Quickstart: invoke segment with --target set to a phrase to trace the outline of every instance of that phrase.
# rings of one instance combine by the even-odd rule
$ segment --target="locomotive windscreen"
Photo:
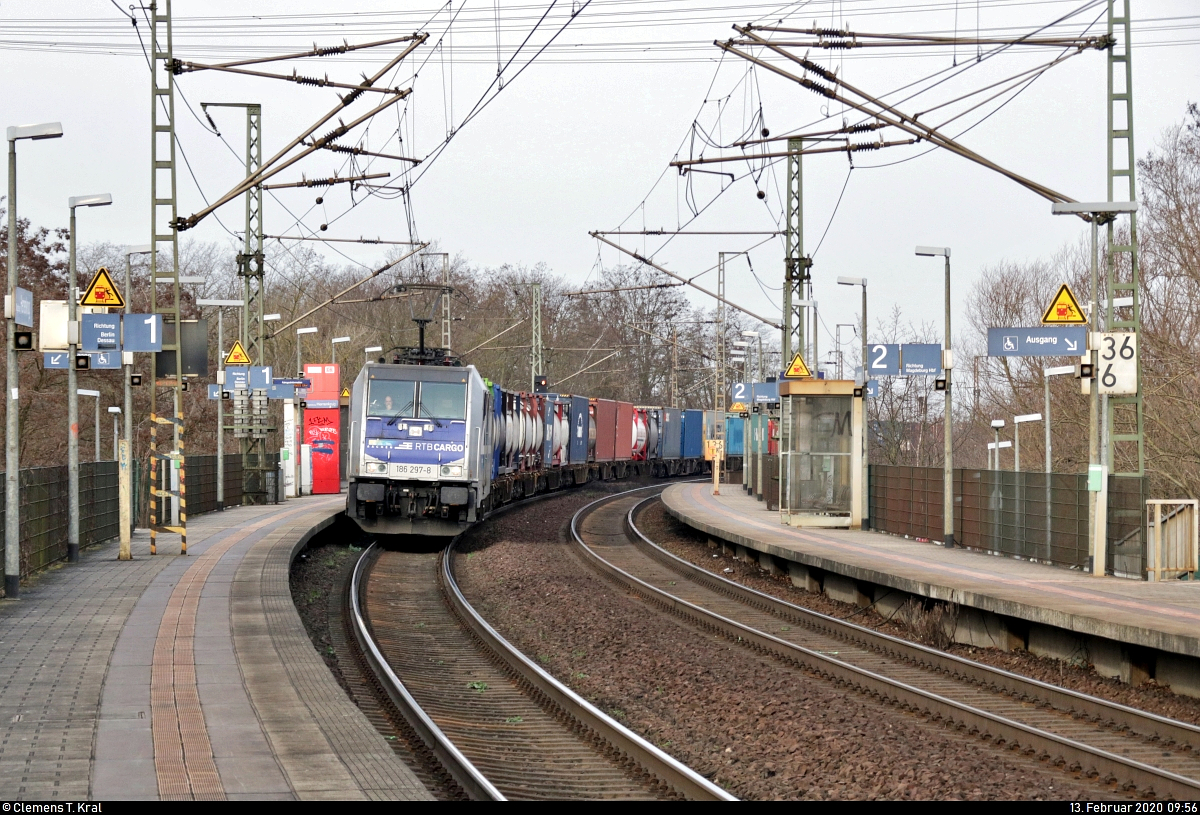
[[[398,417],[411,418],[416,416],[416,383],[410,381],[390,380],[374,380],[370,384],[367,414],[371,416],[389,418]]]
[[[466,385],[458,383],[430,382],[422,382],[420,390],[420,402],[419,417],[440,419],[461,420],[466,419]]]

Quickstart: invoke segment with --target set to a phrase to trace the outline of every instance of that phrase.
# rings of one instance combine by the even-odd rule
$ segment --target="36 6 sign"
[[[1096,378],[1099,393],[1111,395],[1129,395],[1136,394],[1138,390],[1138,363],[1137,334],[1130,332],[1109,332],[1094,335],[1097,358]]]

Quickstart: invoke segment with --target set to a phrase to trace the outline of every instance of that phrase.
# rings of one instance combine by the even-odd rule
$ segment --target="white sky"
[[[582,286],[597,266],[624,260],[587,236],[591,229],[674,228],[689,218],[685,182],[666,163],[687,154],[693,120],[727,143],[745,129],[759,105],[774,136],[796,128],[823,129],[821,97],[731,56],[723,60],[711,41],[732,36],[731,23],[787,17],[789,25],[843,26],[857,31],[954,34],[1008,35],[1044,25],[1086,4],[1086,0],[814,0],[808,3],[737,3],[719,0],[593,0],[530,68],[514,78],[528,50],[505,71],[507,86],[421,173],[411,195],[418,234],[480,266],[543,263]],[[849,171],[844,153],[805,159],[806,251],[812,253],[829,226],[814,262],[815,293],[827,328],[857,319],[858,292],[835,284],[838,275],[868,276],[873,318],[899,304],[908,320],[941,322],[941,261],[913,256],[915,244],[952,247],[957,325],[969,287],[982,265],[1047,256],[1083,231],[1081,221],[1051,217],[1049,202],[988,170],[940,150],[887,168],[866,169],[919,155],[927,144],[859,155],[835,218],[829,220]],[[3,0],[0,4],[0,72],[6,77],[1,125],[62,120],[64,139],[19,144],[19,213],[40,225],[66,225],[68,196],[111,191],[115,206],[79,213],[79,240],[137,244],[149,241],[149,76],[133,25],[110,0]],[[495,78],[497,55],[507,61],[551,2],[369,2],[175,0],[177,58],[218,61],[397,36],[424,27],[432,36],[393,81],[416,90],[409,103],[377,118],[369,133],[370,150],[428,156]],[[1053,69],[961,140],[988,158],[1077,200],[1105,199],[1105,57],[1090,50]],[[1135,141],[1139,157],[1147,153],[1163,129],[1181,121],[1188,101],[1200,101],[1200,14],[1188,0],[1134,0]],[[324,191],[279,189],[266,205],[266,232],[310,233],[329,221],[328,237],[408,239],[403,202],[371,198],[346,214],[351,192],[343,185]],[[333,91],[207,71],[180,76],[178,86],[198,114],[200,102],[261,101],[268,157],[333,105]],[[178,136],[204,193],[211,201],[240,179],[244,117],[238,111],[213,111],[233,153],[187,111],[178,101]],[[860,88],[879,95],[951,65],[954,53],[922,49],[918,56],[847,55],[841,62],[818,50],[811,56]],[[695,230],[775,230],[783,179],[781,163],[761,180],[767,201],[757,200],[753,179],[742,178],[690,225]],[[746,250],[762,237],[622,238],[680,273],[693,275],[715,264],[717,252]],[[1048,60],[1048,51],[988,60],[927,98],[941,101]],[[392,50],[288,64],[283,69],[349,82],[396,52]],[[777,293],[764,294],[741,259],[730,264],[729,296],[753,311],[778,317]],[[343,157],[323,152],[278,175],[277,183],[326,176],[344,166]],[[783,244],[773,238],[752,252],[753,266],[765,284],[781,285]],[[573,3],[559,2],[529,40],[536,49],[562,26]],[[202,207],[201,194],[181,161],[179,195],[182,215]],[[707,204],[722,183],[718,176],[693,176],[695,200]],[[211,217],[184,237],[231,241],[229,234]],[[374,264],[382,249],[338,243],[337,248],[361,263]],[[239,231],[244,217],[240,200],[217,211],[225,227]],[[1079,33],[1104,10],[1101,3],[1058,32]],[[369,171],[399,173],[406,165],[376,160]],[[744,176],[749,165],[739,162],[712,167]],[[911,114],[931,105],[923,99],[900,107]],[[959,65],[973,61],[973,46],[957,52]],[[437,48],[452,13],[458,18]],[[822,357],[833,343],[822,333]],[[712,272],[699,281],[716,286]]]

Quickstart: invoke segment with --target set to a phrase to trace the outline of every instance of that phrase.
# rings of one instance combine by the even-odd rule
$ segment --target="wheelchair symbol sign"
[[[1005,351],[1017,351],[1017,336],[1003,336],[1003,347]]]

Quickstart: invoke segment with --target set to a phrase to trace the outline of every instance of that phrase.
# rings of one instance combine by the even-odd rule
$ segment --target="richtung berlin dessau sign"
[[[996,357],[1011,356],[1083,356],[1087,351],[1087,326],[1073,326],[1052,326],[1001,328],[988,328],[988,356]]]

